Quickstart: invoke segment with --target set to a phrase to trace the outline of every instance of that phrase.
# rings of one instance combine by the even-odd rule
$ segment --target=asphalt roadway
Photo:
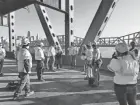
[[[68,69],[68,67],[64,67],[64,69],[58,70],[55,72],[47,72],[47,70],[44,74],[45,82],[41,82],[37,80],[37,78],[35,70],[35,65],[34,65],[31,76],[31,84],[32,88],[35,92],[35,94],[26,98],[24,98],[14,101],[12,99],[14,91],[9,91],[5,88],[8,82],[13,80],[17,80],[18,79],[17,68],[15,61],[11,60],[5,60],[4,67],[3,72],[4,70],[4,77],[0,77],[0,105],[119,105],[116,99],[113,89],[113,84],[112,80],[113,78],[113,74],[107,71],[103,70],[101,71],[101,75],[100,86],[98,87],[92,87],[88,86],[88,82],[82,78],[84,78],[84,77],[83,73],[80,68],[76,69],[77,70]],[[138,83],[138,87],[137,104],[140,105],[140,80]]]

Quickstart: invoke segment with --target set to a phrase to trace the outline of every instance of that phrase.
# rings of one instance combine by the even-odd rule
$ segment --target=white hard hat
[[[81,60],[85,60],[86,58],[86,56],[82,55],[81,58]]]
[[[92,46],[96,46],[97,44],[98,43],[94,41],[92,44]]]
[[[22,41],[22,45],[28,45],[30,43],[28,39],[27,38],[23,38]]]
[[[119,53],[123,53],[129,51],[129,49],[126,43],[118,43],[115,48],[117,52],[118,51]]]

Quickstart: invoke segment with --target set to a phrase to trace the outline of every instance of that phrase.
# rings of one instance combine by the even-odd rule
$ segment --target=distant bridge
[[[140,32],[137,32],[133,33],[119,37],[107,37],[99,38],[98,42],[97,43],[99,47],[113,47],[120,42],[124,42],[129,45],[131,41],[135,41],[136,42],[136,46],[140,46]],[[62,47],[66,46],[65,45],[65,35],[58,35],[57,37]],[[74,36],[74,44],[75,42],[76,46],[80,46],[81,45],[84,38],[82,38]]]

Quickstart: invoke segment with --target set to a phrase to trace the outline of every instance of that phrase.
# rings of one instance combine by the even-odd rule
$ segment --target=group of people
[[[37,67],[36,68],[37,72],[38,80],[44,81],[43,76],[43,72],[45,69],[49,71],[53,71],[53,72],[55,71],[54,66],[56,64],[57,69],[62,68],[62,55],[63,53],[59,46],[54,46],[52,45],[48,47],[43,48],[44,46],[45,45],[41,42],[40,41],[37,45],[37,47],[35,47],[35,59],[37,63]]]
[[[54,67],[55,61],[56,58],[56,62],[57,68],[62,67],[62,51],[59,46],[53,46],[53,45],[48,47],[44,49],[44,44],[41,42],[40,41],[34,49],[35,51],[36,68],[37,75],[37,79],[40,81],[45,81],[43,77],[43,73],[45,69],[45,68],[51,71],[54,71]],[[22,41],[22,45],[18,52],[17,56],[18,68],[19,75],[20,81],[20,83],[14,94],[14,95],[13,99],[16,100],[20,95],[24,87],[25,89],[25,96],[29,96],[35,93],[31,90],[30,85],[30,78],[29,74],[31,73],[32,63],[32,57],[29,50],[29,43],[30,43],[28,39],[26,38],[25,37]]]
[[[97,86],[99,86],[99,70],[101,66],[102,62],[101,55],[101,53],[99,49],[96,44],[96,42],[92,43],[90,41],[87,45],[83,45],[82,52],[82,54],[81,59],[84,60],[85,60],[84,70],[86,74],[85,79],[85,80],[89,79],[87,80],[91,79],[89,80],[94,81],[94,85]]]
[[[140,54],[139,49],[136,48],[135,40],[130,43],[130,46],[125,43],[126,42],[119,43],[116,45],[114,55],[113,53],[112,58],[110,62],[107,66],[109,70],[115,74],[113,82],[114,82],[114,90],[118,101],[120,105],[128,105],[126,104],[132,105],[136,105],[137,85],[138,75],[140,67],[139,65],[140,63]],[[99,78],[97,78],[97,74],[98,75],[96,70],[98,70],[98,74],[99,72],[99,70],[102,64],[101,55],[99,48],[97,47],[95,41],[94,43],[90,43],[86,45],[83,46],[81,59],[84,60],[85,60],[85,69],[86,75],[85,79],[89,79],[88,80],[92,78],[96,84],[94,85],[99,86]],[[97,69],[95,69],[96,67]]]
[[[110,62],[107,66],[110,71],[114,72],[115,76],[114,77],[114,90],[118,101],[119,101],[120,105],[127,105],[127,103],[130,105],[136,105],[136,104],[137,82],[139,70],[139,64],[140,60],[139,51],[135,46],[135,42],[133,40],[130,44],[130,48],[125,42],[123,43],[118,43],[115,48],[115,51]],[[19,51],[18,54],[17,61],[18,59],[18,69],[20,81],[20,84],[16,90],[14,94],[14,100],[18,98],[22,91],[24,87],[25,89],[25,96],[29,96],[35,93],[31,90],[30,85],[30,76],[32,65],[32,57],[29,51],[29,40],[25,38],[22,41],[22,46]],[[43,76],[43,68],[45,67],[50,70],[54,70],[54,66],[55,60],[56,58],[56,64],[57,68],[62,67],[62,63],[60,63],[62,59],[62,51],[59,47],[51,46],[47,48],[43,48],[44,44],[42,43],[38,43],[37,47],[35,47],[35,59],[37,63],[36,69],[37,71],[37,76],[38,80],[44,81]],[[81,59],[86,61],[85,62],[85,71],[86,75],[85,79],[93,79],[95,82],[98,87],[99,85],[99,77],[97,81],[96,76],[99,75],[99,70],[102,64],[101,53],[95,42],[83,46]],[[76,48],[73,43],[72,46],[68,49],[71,56],[71,67],[74,68],[76,67],[76,56],[78,52],[77,48]],[[0,68],[1,70],[3,64],[4,58],[6,54],[2,47],[2,44],[0,44],[0,64],[1,64]],[[0,75],[2,75],[2,73],[0,70]],[[97,73],[98,70],[98,74]]]

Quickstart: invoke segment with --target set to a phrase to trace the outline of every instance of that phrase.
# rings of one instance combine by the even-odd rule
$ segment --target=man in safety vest
[[[58,45],[56,48],[56,54],[55,59],[56,57],[56,63],[57,69],[62,68],[62,55],[63,53],[60,47]]]
[[[97,45],[95,41],[92,45],[93,49],[93,59],[92,63],[93,67],[93,71],[95,82],[95,86],[99,86],[100,73],[99,70],[102,64],[101,55],[99,48],[98,49]]]
[[[29,74],[31,73],[32,63],[32,57],[29,51],[29,40],[25,38],[22,40],[22,47],[19,52],[18,55],[18,69],[20,80],[20,84],[16,91],[15,91],[13,99],[15,100],[18,99],[18,98],[20,95],[23,89],[25,88],[25,95],[26,97],[31,95],[34,94],[34,91],[31,91],[30,86],[30,79]]]
[[[37,68],[36,66],[38,80],[42,81],[46,81],[43,79],[43,75],[44,63],[45,58],[43,48],[44,45],[41,41],[35,49],[35,59],[37,63]]]
[[[49,48],[50,57],[49,62],[49,70],[53,72],[55,72],[54,67],[55,62],[55,58],[56,52],[54,44],[53,46],[52,44]]]
[[[3,68],[4,59],[6,55],[6,52],[4,48],[2,48],[2,43],[0,43],[0,76],[3,76],[2,70]]]
[[[78,50],[74,43],[71,43],[71,47],[68,48],[69,52],[69,54],[71,57],[71,68],[75,68],[76,66],[76,55],[78,54]]]
[[[44,63],[46,63],[44,65],[47,71],[48,69],[49,71],[49,66],[50,54],[49,47],[45,47],[44,51],[45,59]]]

